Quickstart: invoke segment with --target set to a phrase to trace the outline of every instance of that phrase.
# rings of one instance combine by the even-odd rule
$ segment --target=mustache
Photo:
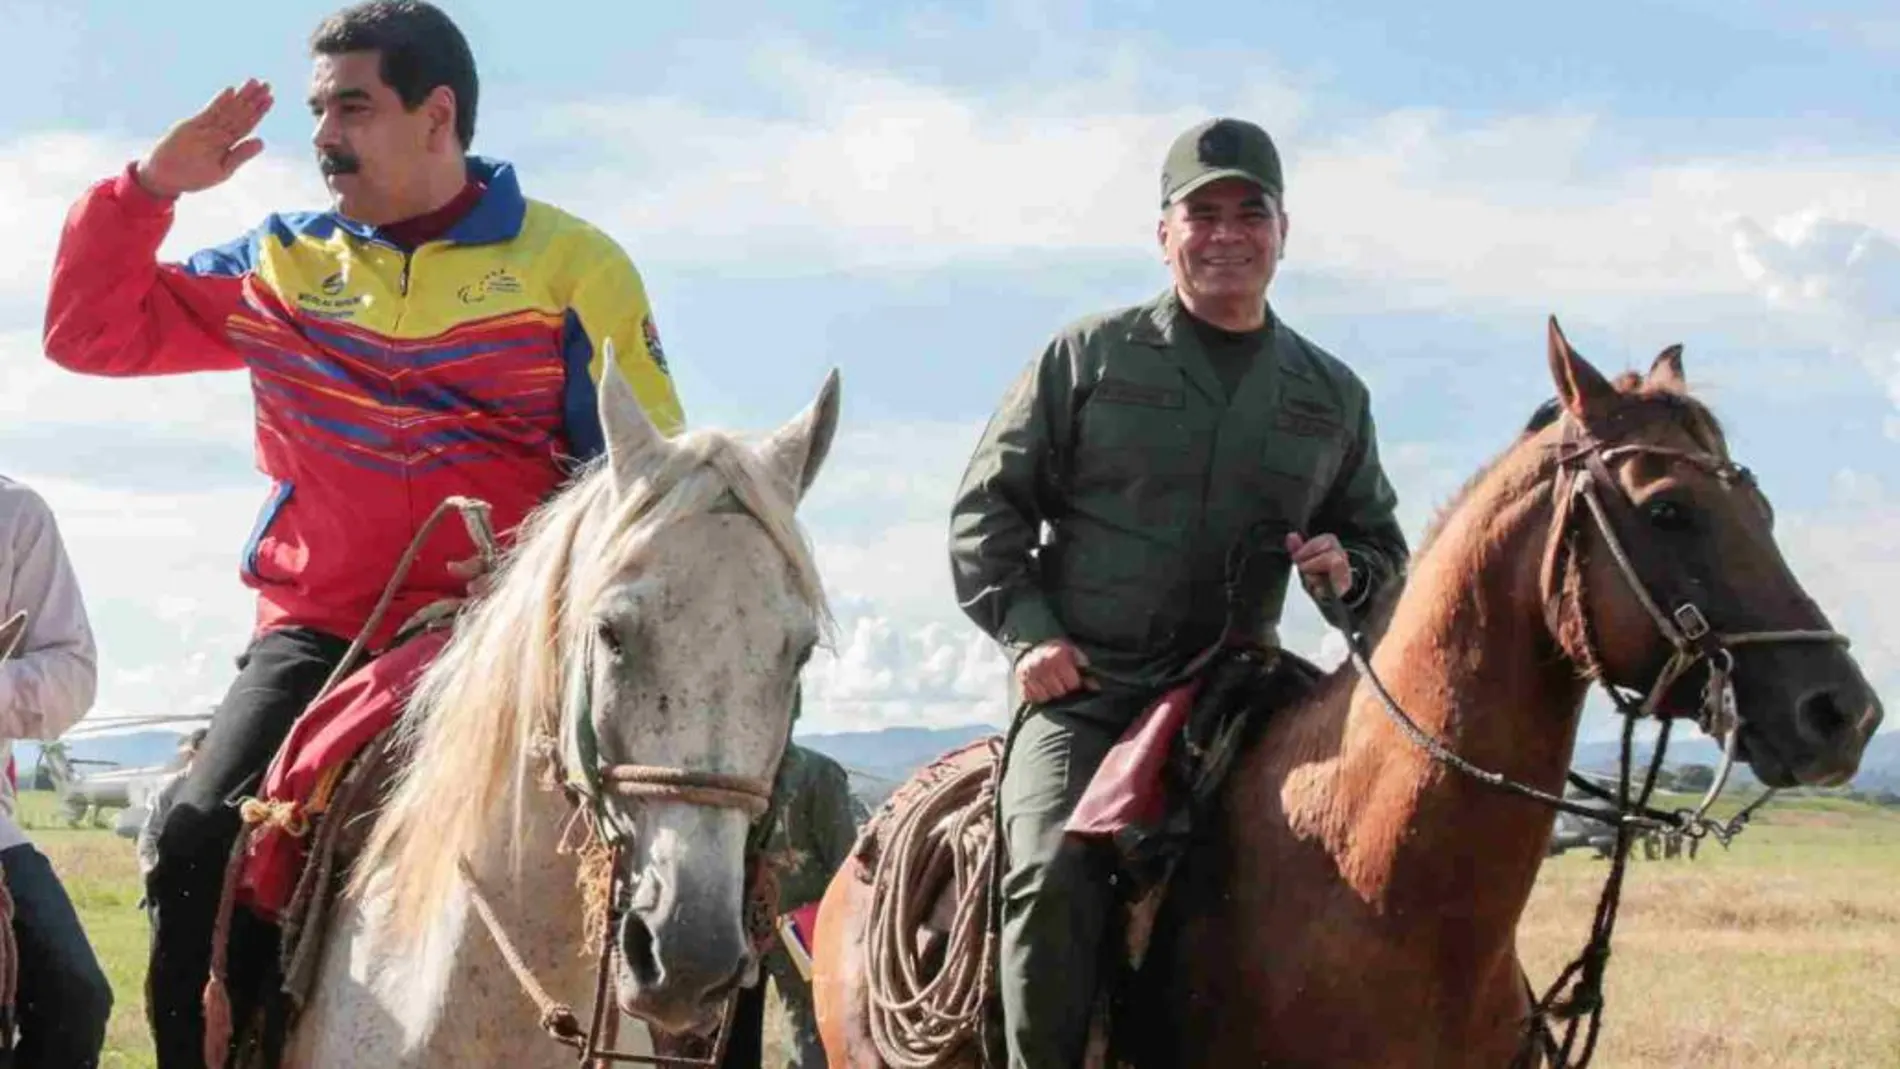
[[[320,173],[326,176],[351,175],[359,173],[361,169],[360,158],[348,152],[334,151],[336,152],[320,152],[318,160]]]

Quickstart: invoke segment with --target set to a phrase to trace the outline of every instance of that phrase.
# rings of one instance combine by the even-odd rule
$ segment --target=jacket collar
[[[526,213],[526,205],[513,164],[472,155],[467,158],[468,176],[487,187],[477,204],[440,239],[462,245],[494,244],[511,240],[519,235]],[[331,210],[328,214],[338,228],[366,241],[380,240],[380,228],[349,219]]]
[[[1129,329],[1128,337],[1131,342],[1152,347],[1182,370],[1189,380],[1211,399],[1225,401],[1225,391],[1203,351],[1192,325],[1186,321],[1188,314],[1174,288],[1170,288],[1144,305]],[[1269,307],[1265,324],[1269,334],[1264,353],[1269,360],[1277,352],[1280,326]]]
[[[1186,321],[1188,313],[1179,298],[1178,291],[1171,287],[1140,307],[1142,312],[1129,328],[1129,340],[1139,343],[1164,348],[1172,348],[1184,339],[1193,341],[1192,328]],[[1277,319],[1269,305],[1266,312],[1265,325],[1275,336],[1278,331]]]
[[[1175,344],[1178,330],[1185,326],[1178,321],[1185,314],[1176,291],[1171,287],[1141,307],[1141,313],[1130,326],[1129,339],[1134,342],[1161,348],[1172,348]]]

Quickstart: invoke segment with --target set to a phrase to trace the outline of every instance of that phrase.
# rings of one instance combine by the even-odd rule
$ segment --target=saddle
[[[1284,651],[1222,649],[1195,674],[1164,691],[1123,734],[1089,784],[1064,830],[1100,843],[1123,899],[1123,953],[1112,954],[1091,1045],[1091,1065],[1121,1060],[1141,1064],[1136,1036],[1115,1026],[1134,1015],[1115,1012],[1133,998],[1153,925],[1175,869],[1207,822],[1229,771],[1269,715],[1309,692],[1324,674],[1309,662]],[[998,916],[993,906],[1001,865],[995,831],[996,788],[1003,770],[1004,740],[993,735],[947,754],[906,783],[868,822],[852,854],[858,876],[874,884],[871,927],[865,943],[869,954],[908,957],[908,962],[872,960],[868,975],[917,975],[916,988],[938,990],[945,975],[971,975],[978,985],[958,1016],[960,1028],[881,1021],[874,997],[872,1034],[882,1047],[892,1032],[929,1036],[935,1051],[907,1050],[908,1056],[950,1057],[958,1047],[971,1048],[991,1064],[1001,1061],[993,983]]]

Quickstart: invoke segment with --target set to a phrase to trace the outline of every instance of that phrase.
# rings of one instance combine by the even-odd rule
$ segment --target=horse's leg
[[[827,1064],[832,1069],[884,1069],[869,1030],[865,942],[870,902],[870,884],[860,879],[861,865],[849,858],[834,877],[820,905],[815,926],[813,954],[813,1005]]]

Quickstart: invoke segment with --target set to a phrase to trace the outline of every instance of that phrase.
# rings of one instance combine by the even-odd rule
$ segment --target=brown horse
[[[1787,567],[1772,534],[1772,514],[1744,470],[1730,462],[1719,424],[1687,391],[1678,346],[1661,353],[1648,374],[1609,381],[1571,349],[1552,320],[1548,354],[1559,397],[1443,511],[1421,547],[1369,662],[1399,706],[1454,754],[1546,792],[1560,790],[1591,679],[1656,696],[1663,714],[1696,713],[1726,677],[1737,699],[1739,753],[1768,785],[1839,784],[1851,777],[1882,714],[1878,700],[1839,640],[1822,614]],[[1518,1053],[1530,1007],[1514,939],[1552,829],[1553,811],[1451,771],[1401,732],[1365,677],[1347,665],[1296,706],[1277,710],[1227,781],[1220,818],[1184,860],[1154,933],[1143,1022],[1170,1066],[1505,1067]],[[864,938],[870,892],[863,867],[850,862],[830,886],[817,923],[815,999],[829,1064],[838,1069],[884,1065],[871,1039]]]

